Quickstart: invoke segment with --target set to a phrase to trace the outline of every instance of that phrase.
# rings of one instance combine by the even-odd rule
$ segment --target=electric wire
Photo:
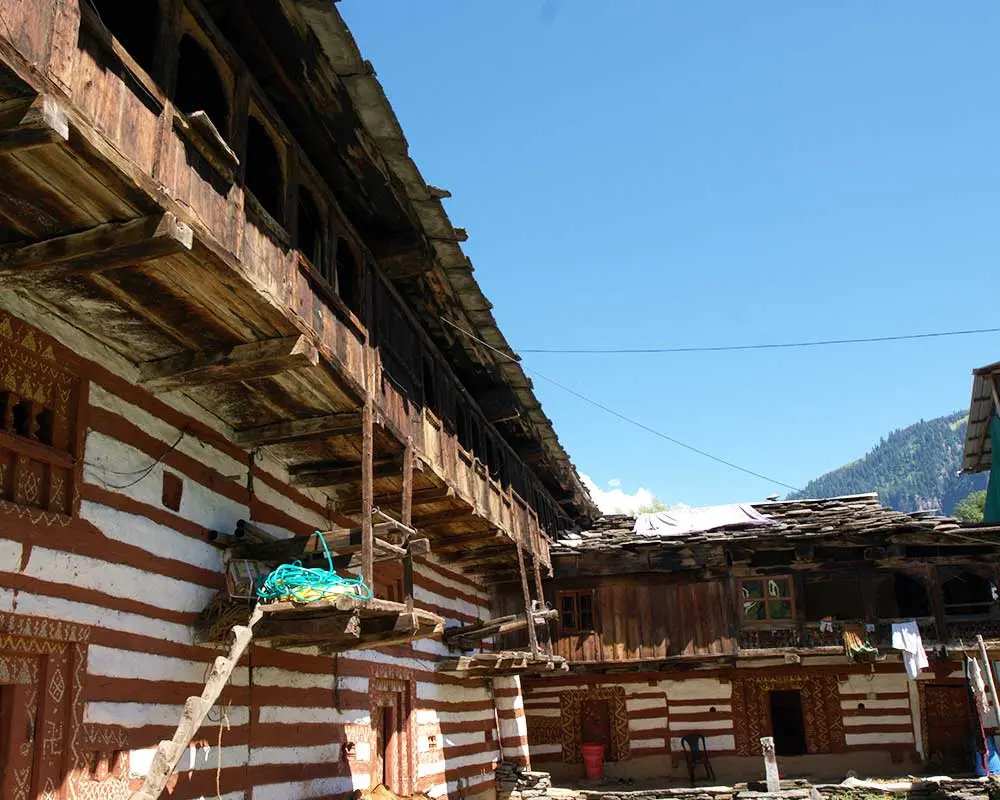
[[[1000,328],[975,329],[933,332],[925,333],[853,338],[843,338],[807,341],[708,346],[654,347],[632,347],[618,348],[614,347],[520,348],[518,352],[536,354],[666,354],[724,352],[787,349],[914,340],[977,335],[1000,332]]]
[[[793,491],[801,491],[797,487],[715,455],[653,428],[606,405],[585,395],[578,391],[534,369],[522,367],[527,371],[585,402],[619,419],[673,444],[740,472]],[[460,333],[508,360],[517,363],[517,358],[500,350],[442,316],[439,318]]]

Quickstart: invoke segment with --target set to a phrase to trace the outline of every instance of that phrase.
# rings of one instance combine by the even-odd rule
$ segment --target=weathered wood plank
[[[362,531],[361,554],[361,575],[374,596],[374,572],[373,568],[374,548],[373,516],[374,510],[374,441],[372,400],[368,398],[363,409],[362,424],[361,505],[361,527]]]
[[[215,383],[230,382],[264,377],[295,369],[318,365],[319,357],[316,347],[303,335],[239,345],[215,352],[191,351],[140,365],[139,385],[154,393],[161,393],[188,389]]]
[[[424,503],[434,502],[455,496],[455,489],[451,487],[429,487],[429,488],[413,491],[413,502],[414,506]],[[374,496],[372,500],[373,506],[383,508],[398,508],[401,496],[397,493]],[[356,514],[361,511],[362,505],[360,499],[349,499],[337,505],[336,510],[346,514]]]
[[[363,477],[363,464],[348,464],[332,461],[322,461],[318,462],[306,462],[289,467],[291,483],[296,486],[313,487],[334,487],[360,482]],[[383,459],[374,462],[372,473],[373,479],[401,476],[403,466],[399,459]]]
[[[69,124],[67,115],[59,106],[54,99],[46,95],[40,95],[25,107],[17,106],[17,112],[11,120],[11,114],[0,114],[0,155],[68,141],[69,137]]]
[[[286,421],[235,432],[232,440],[241,447],[251,447],[271,445],[289,442],[340,436],[356,436],[362,432],[361,415],[357,412],[343,412],[316,417]]]
[[[121,223],[104,224],[88,230],[34,243],[10,245],[0,248],[0,292],[34,287],[44,282],[141,263],[191,249],[193,241],[192,229],[168,212]]]

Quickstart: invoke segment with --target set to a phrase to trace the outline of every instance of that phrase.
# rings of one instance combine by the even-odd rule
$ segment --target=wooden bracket
[[[167,212],[120,223],[108,223],[83,231],[40,242],[0,246],[0,292],[34,287],[44,282],[141,263],[192,249],[193,230],[171,214]]]
[[[67,115],[51,96],[39,95],[23,107],[19,106],[13,114],[7,113],[0,115],[0,154],[10,153],[68,141],[69,137],[69,124]]]
[[[191,351],[141,365],[138,384],[150,391],[156,393],[184,390],[215,383],[239,381],[269,376],[296,369],[317,365],[320,361],[317,349],[304,335],[246,343],[215,352]]]

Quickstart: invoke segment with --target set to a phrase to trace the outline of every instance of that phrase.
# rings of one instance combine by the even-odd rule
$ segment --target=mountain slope
[[[891,433],[860,459],[813,480],[800,491],[789,495],[789,499],[820,498],[877,491],[882,502],[899,511],[938,510],[951,515],[956,503],[973,491],[986,488],[987,474],[959,475],[967,420],[967,414],[959,412],[943,417],[918,423]]]

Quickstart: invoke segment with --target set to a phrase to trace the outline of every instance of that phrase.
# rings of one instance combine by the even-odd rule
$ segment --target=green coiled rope
[[[334,571],[332,559],[324,536],[318,530],[316,534],[322,543],[328,565],[328,569],[303,567],[300,561],[281,565],[260,581],[256,589],[257,596],[265,602],[291,598],[300,603],[309,603],[335,595],[347,596],[362,600],[369,600],[372,596],[370,588],[365,584],[362,578],[344,578]]]

